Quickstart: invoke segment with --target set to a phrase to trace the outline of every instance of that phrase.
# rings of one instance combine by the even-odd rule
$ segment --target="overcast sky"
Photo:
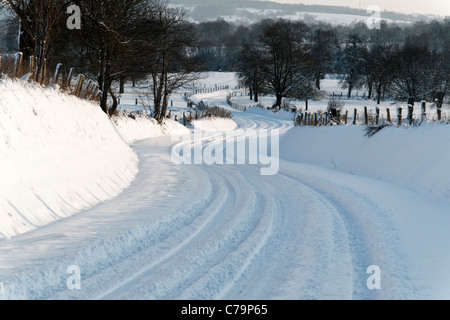
[[[436,14],[443,16],[450,16],[450,0],[272,0],[270,1],[285,3],[294,3],[328,5],[345,6],[365,9],[372,5],[380,6],[381,10],[385,10],[406,13]]]

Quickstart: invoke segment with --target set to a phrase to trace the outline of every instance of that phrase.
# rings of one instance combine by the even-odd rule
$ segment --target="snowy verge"
[[[445,124],[424,124],[418,127],[406,127],[400,128],[388,127],[383,129],[371,137],[366,136],[365,127],[353,126],[313,127],[297,127],[290,129],[280,140],[280,153],[285,160],[313,164],[329,168],[333,168],[356,175],[363,175],[389,182],[415,190],[441,200],[450,201],[450,174],[448,167],[450,160],[450,126]]]
[[[288,112],[282,109],[278,111],[273,111],[269,109],[266,109],[256,106],[255,107],[249,108],[245,111],[247,113],[260,116],[264,116],[268,117],[272,119],[283,120],[291,121],[294,122],[295,114],[291,112]]]
[[[236,129],[237,125],[232,119],[224,118],[204,118],[206,119],[196,120],[192,121],[192,124],[195,130],[207,131],[212,132],[220,132],[231,131]]]
[[[5,79],[0,82],[0,239],[7,238],[29,231],[81,211],[96,204],[113,198],[129,186],[138,171],[138,159],[130,145],[139,140],[163,136],[191,134],[192,130],[168,118],[161,126],[153,119],[138,116],[133,118],[125,116],[114,117],[110,120],[97,105],[62,93],[53,88],[43,88],[39,86]],[[196,125],[202,125],[204,130],[222,131],[233,130],[237,125],[230,119],[210,119],[199,121]]]
[[[1,80],[0,88],[0,238],[6,238],[35,229],[59,219],[67,217],[88,207],[116,196],[127,187],[136,175],[138,159],[134,152],[121,136],[117,129],[97,105],[61,93],[54,89],[8,80]]]
[[[142,116],[137,116],[134,118],[123,116],[117,116],[112,118],[113,121],[124,139],[130,144],[134,143],[136,141],[151,138],[172,135],[181,135],[190,134],[191,132],[188,128],[179,123],[167,118],[161,126],[155,119]]]

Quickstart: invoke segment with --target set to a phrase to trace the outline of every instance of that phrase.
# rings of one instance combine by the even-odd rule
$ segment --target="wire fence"
[[[377,107],[371,110],[366,106],[360,109],[354,108],[352,113],[348,110],[342,110],[332,108],[325,111],[310,112],[301,110],[295,114],[295,126],[312,126],[349,125],[363,125],[367,126],[394,125],[400,126],[405,125],[418,125],[424,122],[450,122],[450,109],[441,107],[440,108],[433,104],[428,109],[426,101],[422,101],[419,107],[410,105],[405,108],[397,106],[396,108],[386,108],[383,110]]]
[[[40,83],[42,86],[57,87],[66,92],[82,99],[89,100],[99,101],[100,97],[102,93],[98,86],[97,82],[87,78],[84,74],[75,74],[75,69],[71,68],[65,71],[61,63],[59,63],[54,67],[52,73],[48,67],[45,58],[38,69],[35,56],[30,56],[29,59],[24,59],[23,55],[20,51],[14,55],[0,56],[0,75],[22,81]]]

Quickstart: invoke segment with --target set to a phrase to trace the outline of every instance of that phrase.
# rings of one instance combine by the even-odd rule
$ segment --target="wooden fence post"
[[[407,118],[408,118],[409,125],[413,125],[414,121],[413,116],[413,112],[414,108],[411,104],[409,105],[408,106],[408,114]]]
[[[81,73],[78,77],[78,79],[76,87],[74,94],[75,96],[80,97],[81,92],[83,83],[85,78],[86,77],[82,74]]]
[[[387,113],[387,122],[389,123],[393,122],[391,120],[391,116],[390,109],[388,108],[386,109]]]
[[[83,94],[82,97],[83,98],[87,100],[88,100],[91,94],[93,89],[94,89],[94,83],[93,81],[89,79],[88,84],[85,89]]]
[[[364,108],[365,126],[366,125],[367,127],[369,123],[368,116],[368,109],[366,105]]]
[[[19,76],[21,69],[22,60],[23,54],[24,53],[20,52],[16,54],[14,66],[14,78],[20,77]]]
[[[421,120],[422,122],[426,120],[426,101],[422,101],[421,104]]]
[[[380,110],[378,106],[376,108],[376,125],[379,125],[380,114]]]
[[[357,123],[357,110],[358,109],[354,108],[354,114],[353,125],[356,125]]]
[[[70,90],[71,90],[71,83],[73,75],[74,70],[73,66],[71,69],[70,67],[68,78],[66,83],[66,87]]]
[[[57,84],[60,72],[60,69],[62,64],[60,63],[58,63],[56,67],[56,68],[53,80],[53,84]]]
[[[93,81],[92,80],[92,85],[91,89],[89,93],[88,100],[91,100],[94,94],[98,89],[98,85]],[[119,106],[121,104],[120,97],[118,98],[118,102]]]
[[[97,90],[97,93],[93,96],[91,100],[99,101],[102,94],[102,91],[98,90],[98,86],[96,86]]]
[[[29,61],[29,72],[32,74],[36,73],[35,72],[35,68],[36,64],[35,62],[35,58],[32,54],[32,56],[30,56]]]
[[[46,80],[47,66],[47,61],[44,57],[43,62],[43,64],[41,70],[40,81],[37,81],[40,83],[45,85]]]
[[[441,119],[441,106],[438,99],[435,99],[435,102],[437,114],[437,120],[440,121]]]
[[[348,123],[348,110],[346,110],[345,116],[344,121],[345,119],[345,125],[349,124]]]
[[[397,108],[398,121],[398,125],[401,126],[402,124],[402,109],[399,105]]]

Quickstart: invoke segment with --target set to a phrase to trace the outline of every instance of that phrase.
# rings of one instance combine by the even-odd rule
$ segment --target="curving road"
[[[260,165],[189,165],[176,165],[170,160],[174,144],[169,137],[139,141],[133,146],[140,159],[140,172],[130,187],[115,199],[98,205],[86,211],[7,241],[0,241],[0,298],[11,299],[282,299],[388,299],[441,298],[450,296],[445,278],[440,282],[429,276],[430,268],[446,277],[446,272],[433,262],[417,264],[426,255],[426,247],[413,252],[404,243],[416,238],[407,235],[394,194],[412,198],[442,218],[448,207],[421,198],[412,192],[379,181],[309,165],[281,160],[277,175],[261,176]],[[291,121],[273,118],[250,112],[236,112],[234,119],[241,129],[279,129],[282,134],[291,127]],[[369,290],[367,268],[373,265],[379,266],[382,273],[382,286],[380,290]],[[68,284],[72,275],[68,266],[79,266],[81,288],[70,290]],[[203,148],[219,143],[208,135],[201,142]],[[411,215],[417,218],[419,211]]]

